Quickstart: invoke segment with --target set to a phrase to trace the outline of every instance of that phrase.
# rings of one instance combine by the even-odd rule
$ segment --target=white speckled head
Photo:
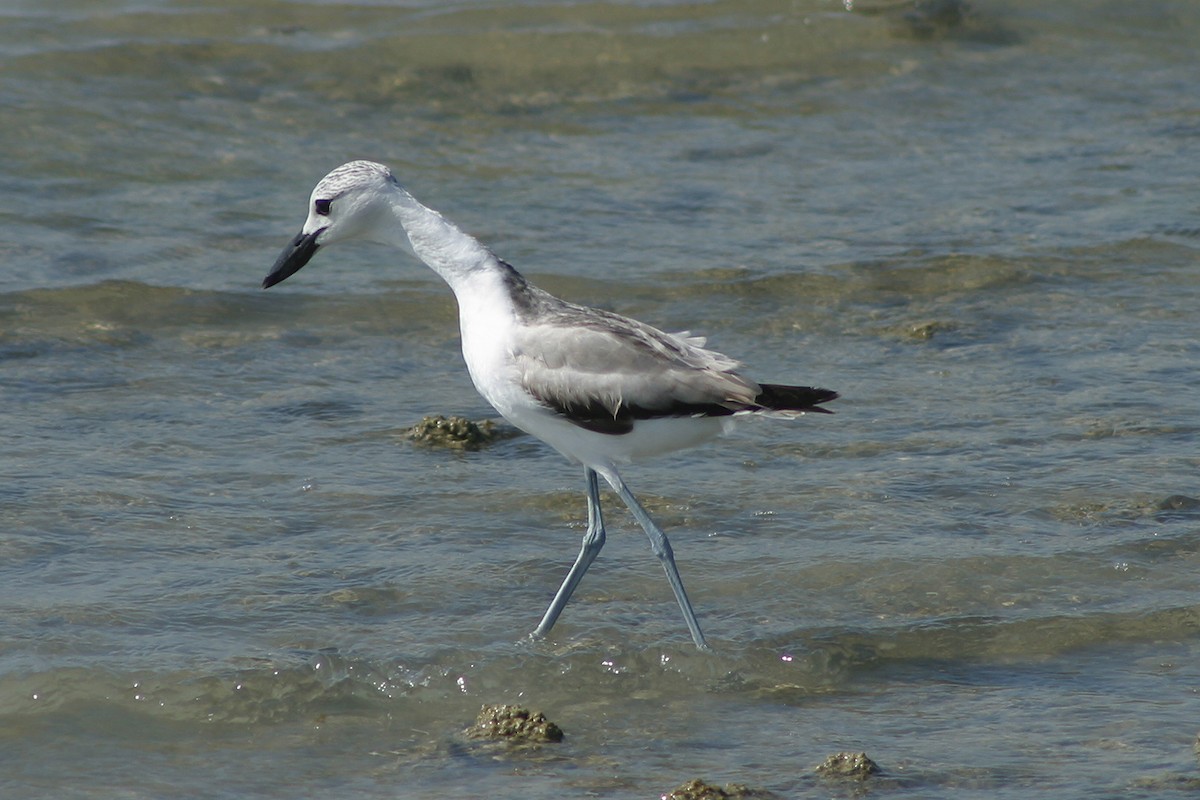
[[[382,202],[395,192],[403,190],[388,167],[371,161],[352,161],[336,168],[319,181],[310,196],[309,215],[302,232],[324,231],[317,238],[318,245],[327,245],[339,240],[359,238],[380,241],[377,231],[387,230],[388,226],[380,224],[380,215],[385,209],[386,204]],[[383,237],[383,243],[391,243],[391,237]]]
[[[388,244],[396,243],[396,227],[386,223],[392,199],[399,195],[411,200],[387,166],[373,162],[359,160],[340,165],[320,180],[310,196],[307,218],[301,231],[281,254],[263,283],[264,289],[284,280],[307,264],[319,247],[343,240],[360,239]]]

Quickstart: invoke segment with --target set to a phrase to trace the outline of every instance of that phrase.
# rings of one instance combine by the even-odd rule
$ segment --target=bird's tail
[[[821,388],[768,384],[761,384],[759,393],[753,403],[765,412],[802,413],[808,412],[825,413],[833,413],[827,409],[820,407],[820,404],[834,400],[839,396],[837,392]]]

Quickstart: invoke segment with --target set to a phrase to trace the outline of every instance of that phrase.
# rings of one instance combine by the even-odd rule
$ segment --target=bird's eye
[[[328,216],[330,212],[332,200],[328,199],[318,199],[314,201],[314,207],[317,214],[321,216]]]

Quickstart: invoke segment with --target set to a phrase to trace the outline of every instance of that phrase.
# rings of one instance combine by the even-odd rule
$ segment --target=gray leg
[[[699,649],[705,651],[711,650],[704,638],[677,569],[670,544],[665,534],[655,523],[627,487],[614,468],[601,469],[601,473],[617,493],[647,534],[652,550],[661,563],[678,602],[694,642]]]
[[[544,636],[553,626],[583,576],[603,546],[606,537],[599,501],[597,474],[590,468],[585,468],[588,517],[587,529],[583,538],[581,549],[577,558],[532,636],[537,637]]]

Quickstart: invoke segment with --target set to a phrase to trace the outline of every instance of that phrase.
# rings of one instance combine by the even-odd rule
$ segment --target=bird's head
[[[387,166],[367,161],[352,161],[336,168],[318,182],[310,197],[307,218],[301,231],[282,252],[263,282],[264,289],[283,281],[308,263],[319,248],[338,241],[352,239],[377,240],[377,232],[386,229],[380,222],[388,207],[388,197],[399,189],[399,184]]]

